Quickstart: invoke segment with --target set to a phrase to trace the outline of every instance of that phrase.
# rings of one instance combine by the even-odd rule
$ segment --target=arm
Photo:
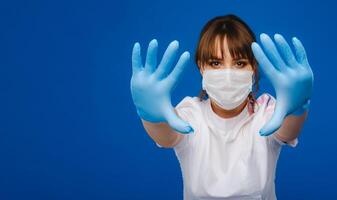
[[[275,134],[278,139],[282,141],[287,143],[292,141],[299,136],[302,127],[307,117],[310,103],[310,100],[298,109],[296,110],[285,118],[281,126]]]
[[[178,144],[184,135],[177,132],[172,129],[169,124],[163,122],[159,123],[154,123],[141,119],[143,125],[145,130],[152,140],[161,146],[167,148],[171,148]],[[179,114],[174,110],[177,115]]]
[[[289,142],[293,140],[299,136],[300,132],[305,120],[306,120],[308,112],[306,110],[302,115],[298,116],[294,115],[289,115],[285,118],[283,123],[279,129],[275,134],[275,136],[279,139],[284,142]]]
[[[171,129],[171,127],[166,123],[153,123],[146,121],[142,119],[142,121],[144,128],[148,134],[153,140],[154,141],[161,146],[167,148],[171,148],[175,146],[181,140],[184,135],[178,133]]]

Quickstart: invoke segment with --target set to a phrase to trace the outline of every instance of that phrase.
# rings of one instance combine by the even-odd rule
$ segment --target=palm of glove
[[[282,36],[277,33],[274,38],[276,46],[269,36],[265,34],[261,34],[260,38],[264,51],[262,49],[257,43],[252,43],[252,50],[260,66],[270,81],[274,88],[276,93],[276,106],[273,115],[260,131],[260,135],[269,135],[276,131],[282,124],[285,117],[300,108],[310,100],[313,86],[313,73],[307,60],[305,49],[299,40],[293,37],[293,43],[295,48],[296,56],[292,53],[291,48]]]
[[[169,91],[172,89],[168,85],[165,81],[158,80],[158,78],[144,71],[141,71],[133,76],[131,80],[131,91],[134,102],[137,109],[138,114],[144,119],[151,122],[166,122],[166,114],[171,107],[171,100]]]
[[[175,56],[177,53],[179,43],[176,41],[171,42],[164,54],[162,59],[156,70],[157,61],[156,58],[158,45],[156,40],[152,40],[149,45],[147,53],[145,67],[143,67],[141,59],[140,46],[137,42],[134,46],[132,57],[132,64],[133,70],[130,86],[133,101],[136,107],[138,115],[144,120],[156,123],[159,122],[166,122],[175,130],[182,133],[187,133],[193,130],[189,125],[178,117],[174,111],[174,108],[171,103],[171,92],[175,87],[182,72],[190,56],[188,52],[183,53],[175,67],[169,75],[167,75],[171,65],[173,64]]]

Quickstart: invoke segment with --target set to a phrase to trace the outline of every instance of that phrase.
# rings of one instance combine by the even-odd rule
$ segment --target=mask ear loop
[[[254,106],[255,100],[253,98],[252,92],[250,92],[248,96],[248,109],[249,115],[252,115],[254,112]]]
[[[251,91],[248,96],[248,109],[249,115],[252,115],[256,112],[255,107],[256,103],[256,99],[254,97],[253,92]],[[253,90],[253,86],[255,85],[255,77],[253,73],[252,78],[252,90]]]

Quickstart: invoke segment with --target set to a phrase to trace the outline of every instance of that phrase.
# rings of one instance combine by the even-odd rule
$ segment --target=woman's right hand
[[[174,63],[174,61],[179,45],[178,41],[171,42],[166,50],[160,63],[156,70],[155,68],[157,64],[157,55],[158,43],[154,38],[149,44],[146,58],[145,67],[143,67],[141,56],[141,51],[139,42],[134,44],[132,55],[132,67],[131,90],[132,98],[137,110],[138,115],[144,120],[155,123],[164,122],[168,123],[173,130],[183,133],[189,133],[194,130],[189,124],[178,117],[171,103],[171,92],[176,87],[179,77],[182,73],[190,57],[189,52],[185,52],[180,56],[179,60],[170,74],[167,74]]]

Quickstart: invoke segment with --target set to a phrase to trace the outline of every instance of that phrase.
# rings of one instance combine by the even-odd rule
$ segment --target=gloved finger
[[[295,37],[293,37],[292,41],[295,48],[296,56],[297,61],[302,64],[303,64],[307,67],[309,67],[309,63],[308,63],[305,49],[300,40],[299,40]]]
[[[174,111],[174,108],[170,109],[164,114],[167,116],[165,116],[170,127],[176,131],[181,133],[184,134],[192,133],[194,131],[192,127],[186,122],[184,121],[180,118],[178,116]]]
[[[168,76],[166,80],[168,83],[168,85],[171,89],[172,90],[175,88],[181,75],[183,71],[187,65],[188,62],[190,58],[190,53],[186,51],[180,57],[178,62],[173,70]]]
[[[166,75],[170,69],[173,64],[179,45],[178,41],[174,40],[176,41],[171,42],[166,50],[160,63],[154,75],[160,79]]]
[[[267,122],[266,123],[260,131],[260,135],[267,136],[273,133],[278,130],[281,126],[283,122],[286,115],[286,113],[283,109],[284,106],[282,106],[276,102],[276,105],[275,110],[270,120]]]
[[[253,42],[251,46],[253,53],[256,59],[263,71],[270,80],[272,80],[276,77],[278,72],[277,71],[271,63],[267,57],[264,53],[260,46],[255,42]]]
[[[145,67],[145,71],[149,73],[153,73],[157,64],[157,55],[158,43],[156,39],[153,39],[149,44],[147,52]]]
[[[277,49],[274,43],[270,37],[266,34],[265,35],[264,33],[260,35],[261,44],[262,44],[264,51],[271,62],[275,67],[276,68],[281,71],[287,68]]]
[[[140,45],[137,41],[134,45],[132,53],[132,74],[136,73],[141,70],[142,70],[142,65],[141,50]]]
[[[274,36],[275,42],[277,46],[277,47],[280,51],[281,56],[283,56],[284,60],[288,66],[292,67],[293,68],[297,66],[298,66],[296,59],[289,45],[286,41],[283,36],[279,34],[275,34]]]

